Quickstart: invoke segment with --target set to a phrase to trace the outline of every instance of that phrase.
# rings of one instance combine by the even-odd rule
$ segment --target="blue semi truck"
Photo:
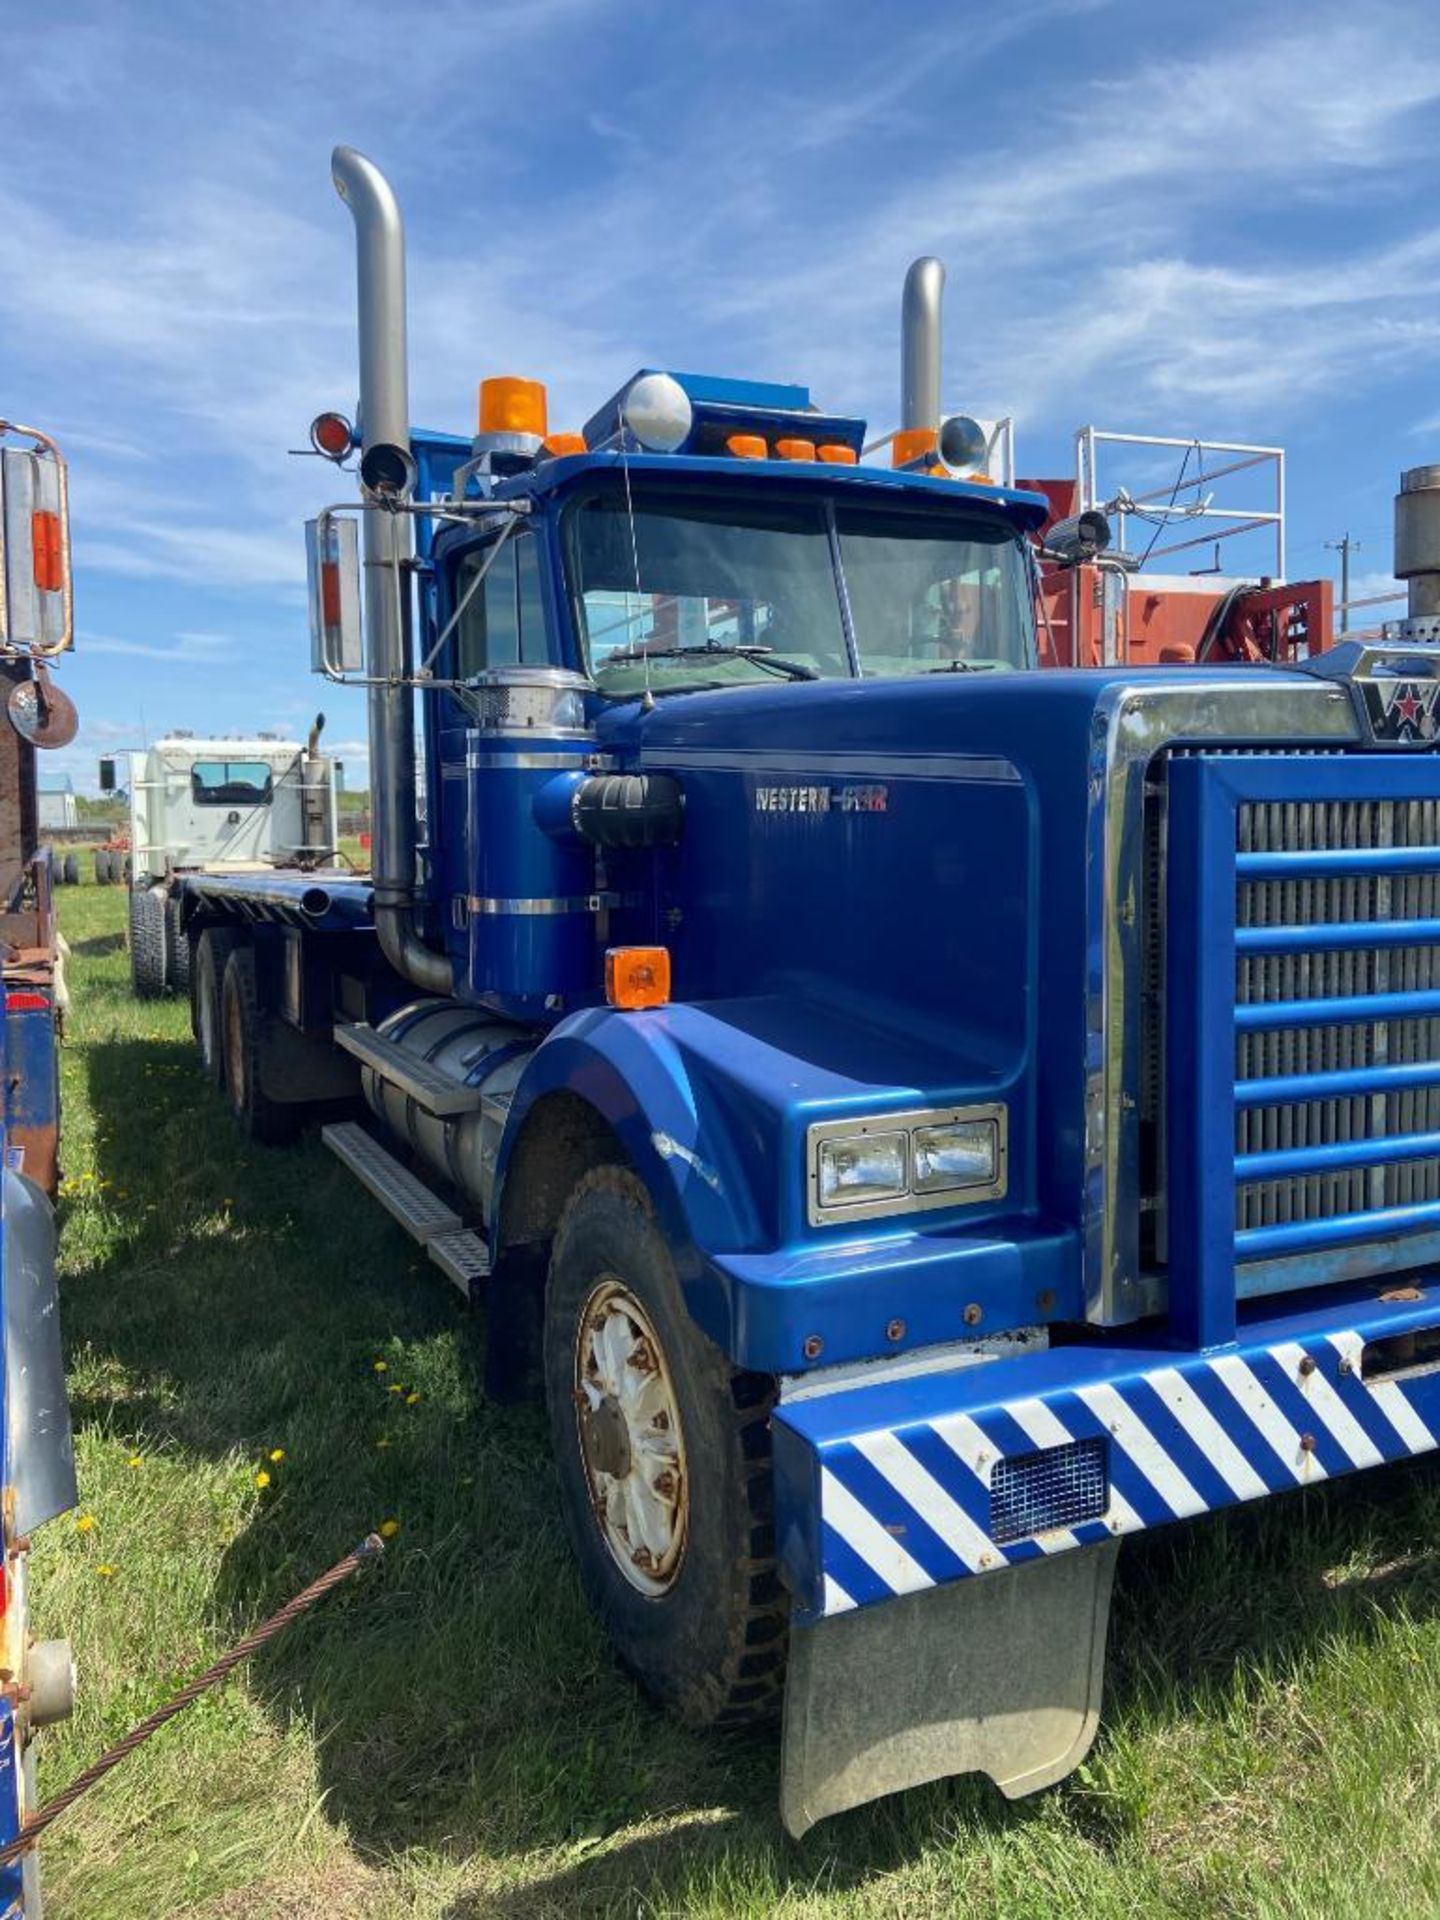
[[[626,1666],[690,1723],[731,1725],[784,1708],[781,1810],[791,1832],[890,1790],[969,1770],[1023,1795],[1075,1768],[1097,1727],[1112,1569],[1124,1535],[1432,1450],[1440,1424],[1440,767],[1433,746],[1439,656],[1422,621],[1390,646],[1342,646],[1302,669],[1035,671],[1035,495],[989,483],[974,422],[939,419],[938,275],[923,262],[906,285],[902,427],[873,465],[861,420],[820,412],[802,387],[643,371],[572,435],[553,434],[533,382],[486,382],[477,437],[418,431],[408,417],[402,220],[378,169],[346,148],[332,162],[359,245],[360,424],[322,414],[312,437],[360,486],[308,530],[315,665],[369,693],[374,873],[189,877],[183,888],[200,1056],[252,1138],[279,1143],[319,1118],[327,1144],[488,1317],[490,1390],[545,1394],[568,1527],[584,1585]],[[1098,528],[1052,533],[1073,557],[1095,549]]]

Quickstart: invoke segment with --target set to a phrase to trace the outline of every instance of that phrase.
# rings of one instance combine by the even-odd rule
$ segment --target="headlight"
[[[907,1191],[908,1136],[902,1132],[884,1134],[830,1138],[820,1143],[818,1165],[818,1195],[820,1206],[831,1207],[896,1198]]]
[[[1002,1101],[982,1104],[821,1121],[807,1128],[808,1220],[813,1226],[912,1213],[934,1208],[972,1206],[1005,1197],[1008,1187],[1008,1109]]]
[[[925,1193],[993,1184],[996,1175],[998,1130],[992,1120],[976,1120],[914,1130],[914,1191]]]

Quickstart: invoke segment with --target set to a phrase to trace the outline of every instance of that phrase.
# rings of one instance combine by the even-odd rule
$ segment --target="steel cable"
[[[0,1866],[8,1865],[35,1844],[41,1833],[101,1779],[170,1720],[225,1678],[234,1668],[289,1626],[292,1622],[361,1567],[385,1552],[381,1536],[372,1533],[346,1556],[302,1590],[291,1601],[113,1745],[28,1821],[19,1836],[0,1849]]]

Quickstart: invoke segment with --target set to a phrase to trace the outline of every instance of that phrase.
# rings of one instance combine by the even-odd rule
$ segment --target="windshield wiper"
[[[929,674],[956,672],[986,672],[995,670],[995,664],[990,662],[982,664],[957,656],[949,661],[923,670]]]
[[[755,645],[707,643],[703,646],[678,646],[638,651],[627,655],[611,654],[609,663],[622,658],[627,666],[647,660],[741,658],[767,671],[774,670],[789,678],[797,680],[814,680],[821,677],[817,670],[803,663],[778,656],[769,648]]]

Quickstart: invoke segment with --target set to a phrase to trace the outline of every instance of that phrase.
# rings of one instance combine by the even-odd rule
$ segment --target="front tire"
[[[567,1204],[555,1239],[546,1297],[545,1356],[546,1395],[566,1522],[585,1590],[626,1668],[689,1725],[739,1724],[772,1715],[781,1701],[789,1609],[775,1569],[769,1431],[774,1381],[735,1370],[689,1318],[669,1252],[642,1183],[628,1170],[606,1165],[583,1176]]]
[[[131,892],[129,899],[129,945],[132,988],[137,999],[157,998],[163,991],[166,983],[166,947],[164,905],[160,898],[150,891]]]
[[[258,998],[254,950],[247,945],[236,945],[226,963],[221,994],[222,1030],[225,1083],[231,1110],[247,1139],[266,1145],[281,1145],[294,1141],[303,1127],[304,1113],[298,1105],[277,1102],[268,1097],[263,1087],[261,1066],[266,1019]]]

